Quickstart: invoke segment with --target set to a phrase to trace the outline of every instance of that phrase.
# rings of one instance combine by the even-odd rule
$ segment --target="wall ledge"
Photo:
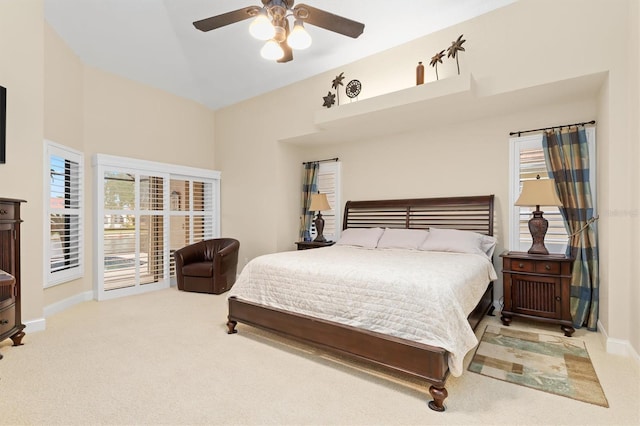
[[[481,82],[476,81],[472,74],[465,74],[342,105],[317,111],[314,116],[314,129],[310,132],[281,139],[281,142],[299,145],[315,145],[340,143],[377,138],[419,130],[425,130],[503,115],[545,105],[567,103],[592,99],[597,99],[601,87],[608,77],[608,72],[604,71],[531,86],[500,91],[495,88],[483,87]]]

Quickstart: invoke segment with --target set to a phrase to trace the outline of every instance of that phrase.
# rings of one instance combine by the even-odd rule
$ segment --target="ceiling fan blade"
[[[285,22],[285,39],[279,43],[280,47],[283,49],[284,53],[283,57],[277,60],[278,63],[285,63],[293,60],[293,52],[292,48],[288,45],[287,41],[290,31],[289,22],[285,19],[284,24]]]
[[[364,24],[312,7],[304,4],[299,4],[294,7],[294,12],[300,10],[300,14],[304,14],[304,11],[308,12],[308,17],[305,18],[301,16],[304,22],[309,24],[329,30],[349,37],[356,38],[361,35],[364,29]]]
[[[248,19],[256,15],[256,13],[261,9],[255,6],[252,6],[240,9],[193,22],[193,25],[198,29],[205,32]]]

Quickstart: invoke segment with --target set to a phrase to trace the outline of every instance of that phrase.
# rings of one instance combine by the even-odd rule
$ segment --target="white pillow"
[[[491,259],[493,255],[495,248],[497,244],[497,240],[495,237],[486,235],[481,235],[481,245],[482,249],[489,258]]]
[[[336,243],[336,245],[346,245],[355,246],[373,249],[377,246],[379,240],[384,231],[382,228],[377,227],[375,228],[348,228],[342,231],[340,239]]]
[[[495,238],[474,232],[451,229],[445,229],[430,227],[427,239],[423,242],[419,248],[420,250],[453,252],[479,254],[486,256],[490,259],[497,242]]]
[[[390,248],[413,249],[418,249],[427,237],[429,231],[418,229],[402,229],[386,228],[379,241],[378,240],[377,248]]]

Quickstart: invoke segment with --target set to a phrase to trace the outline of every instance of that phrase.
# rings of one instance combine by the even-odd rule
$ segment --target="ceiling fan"
[[[200,20],[193,23],[196,28],[204,32],[209,31],[254,17],[254,21],[250,27],[250,32],[253,36],[266,42],[261,51],[263,57],[282,63],[288,62],[294,59],[292,49],[306,49],[311,43],[311,38],[304,28],[305,23],[329,30],[355,39],[364,31],[364,24],[303,4],[294,5],[294,0],[262,0],[263,7],[251,6]],[[291,16],[294,21],[293,30],[290,31],[289,22]]]

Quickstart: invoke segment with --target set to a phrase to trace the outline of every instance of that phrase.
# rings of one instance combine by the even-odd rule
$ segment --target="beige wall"
[[[48,24],[44,24],[44,67],[45,71],[44,78],[44,134],[46,139],[66,146],[73,149],[83,152],[84,148],[83,101],[83,65],[79,59],[64,43]],[[85,278],[47,288],[44,292],[44,307],[84,292],[91,290],[91,263],[87,262],[85,269]],[[84,249],[85,261],[92,256],[90,226],[85,228]],[[91,188],[90,174],[85,179],[85,187]],[[85,209],[85,215],[90,214],[91,209],[89,205]],[[85,158],[85,165],[90,166],[90,158]]]
[[[22,319],[41,318],[43,301],[42,282],[43,273],[41,248],[43,243],[42,222],[43,195],[42,188],[43,151],[42,147],[43,131],[43,16],[42,1],[5,0],[0,3],[0,75],[0,85],[7,87],[7,133],[6,164],[0,165],[0,196],[28,200],[22,209],[22,271]]]
[[[629,55],[630,61],[630,93],[636,95],[631,97],[629,112],[630,116],[637,119],[629,121],[630,129],[630,140],[635,152],[631,157],[631,182],[634,182],[635,194],[632,198],[632,207],[631,211],[632,221],[631,233],[632,237],[631,254],[631,259],[640,259],[640,245],[632,242],[640,241],[640,118],[640,72],[640,2],[632,2],[631,12],[629,16],[629,24],[631,31]],[[631,343],[634,348],[640,348],[640,333],[634,326],[640,323],[640,277],[640,262],[632,262],[630,276],[631,296],[628,301],[631,318]]]
[[[199,104],[135,82],[84,65],[49,25],[45,25],[45,65],[44,134],[47,139],[85,153],[85,180],[86,200],[92,201],[93,185],[92,156],[97,153],[101,153],[195,167],[213,169],[214,113]],[[84,242],[86,267],[84,278],[45,289],[44,307],[93,289],[93,205],[89,201],[84,208],[87,219]]]
[[[1,196],[25,199],[22,254],[23,258],[23,321],[32,322],[42,320],[44,309],[92,290],[93,185],[91,159],[94,154],[101,153],[194,167],[214,169],[214,113],[200,104],[85,66],[44,21],[42,1],[3,1],[0,5],[0,45],[1,51],[0,84],[8,87],[7,164],[0,166]],[[44,138],[84,152],[86,180],[85,274],[83,279],[43,289],[44,202],[43,183],[43,142]]]
[[[224,172],[222,232],[238,236],[242,242],[241,259],[290,248],[296,240],[300,161],[338,156],[343,160],[343,201],[355,199],[495,193],[497,198],[497,234],[503,249],[506,241],[508,202],[508,132],[594,119],[598,121],[598,177],[600,224],[602,305],[600,321],[609,337],[632,343],[637,354],[640,350],[637,334],[637,267],[630,256],[638,251],[628,231],[632,225],[637,229],[637,215],[632,215],[634,205],[637,209],[639,195],[628,180],[638,165],[637,134],[637,112],[628,106],[637,96],[637,70],[629,66],[629,52],[637,58],[637,34],[630,38],[637,11],[634,0],[618,1],[595,0],[583,1],[523,0],[478,18],[321,75],[216,112],[216,168]],[[466,51],[460,54],[461,69],[473,75],[478,95],[497,99],[503,93],[515,106],[482,116],[458,114],[457,105],[446,105],[446,111],[436,111],[450,118],[445,125],[431,119],[422,129],[359,141],[309,146],[288,145],[279,141],[314,132],[314,117],[335,76],[344,71],[345,82],[357,77],[364,84],[360,100],[410,87],[414,84],[416,63],[449,46],[460,34],[464,34]],[[601,87],[555,96],[551,87],[564,87],[562,81],[598,74]],[[448,60],[439,66],[439,78],[456,77],[455,61]],[[523,102],[513,94],[552,96],[553,102],[541,97]],[[434,80],[433,68],[427,68],[427,82]]]

